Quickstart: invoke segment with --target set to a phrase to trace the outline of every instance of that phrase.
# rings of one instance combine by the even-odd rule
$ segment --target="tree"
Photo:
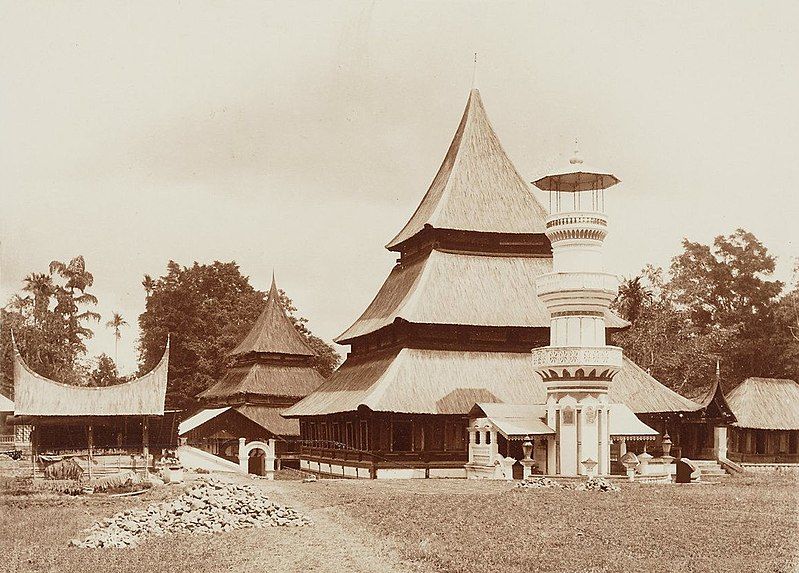
[[[23,281],[22,294],[15,294],[2,310],[2,323],[0,327],[0,356],[2,360],[2,387],[7,394],[13,386],[13,347],[11,341],[12,329],[18,349],[28,365],[40,374],[64,383],[76,384],[81,382],[87,373],[87,369],[80,359],[85,355],[86,349],[84,341],[92,336],[92,331],[84,325],[85,321],[98,319],[99,315],[84,308],[97,303],[96,298],[87,291],[93,282],[93,277],[86,269],[83,257],[79,256],[66,263],[55,261],[50,265],[50,273],[29,273]]]
[[[783,282],[769,279],[775,268],[775,259],[754,235],[742,229],[738,229],[728,236],[716,236],[712,246],[683,240],[684,251],[672,260],[670,286],[679,305],[689,313],[692,324],[703,337],[722,334],[727,344],[718,349],[725,377],[734,385],[750,376],[778,376],[783,374],[781,363],[782,345],[775,346],[766,342],[778,336],[774,314],[778,298],[783,288]]]
[[[162,354],[167,335],[171,335],[169,375],[170,383],[167,398],[170,407],[190,407],[196,404],[195,396],[222,377],[230,360],[227,354],[244,338],[265,305],[265,293],[255,290],[235,262],[204,264],[195,263],[188,268],[169,260],[166,273],[153,281],[146,297],[146,310],[139,316],[140,336],[139,343],[140,373],[146,372],[155,366]],[[310,333],[305,325],[305,319],[295,317],[296,308],[281,290],[280,301],[289,316],[312,347],[322,354],[317,367],[324,374],[330,374],[340,358],[331,347]]]
[[[663,270],[649,266],[643,270],[643,281],[653,296],[644,300],[639,315],[628,330],[613,336],[613,342],[623,347],[627,355],[646,368],[659,380],[672,388],[685,394],[698,394],[712,380],[716,357],[721,363],[723,384],[727,390],[749,376],[767,376],[796,378],[799,373],[799,348],[791,333],[791,327],[797,325],[793,305],[799,296],[797,290],[781,295],[783,283],[770,279],[776,261],[752,233],[739,229],[729,235],[716,237],[711,246],[683,240],[683,251],[672,259],[669,276],[665,278]],[[625,296],[619,296],[613,307],[624,316]]]
[[[114,329],[115,343],[115,352],[114,363],[116,364],[118,361],[118,344],[121,338],[121,328],[124,326],[128,326],[128,324],[124,319],[118,312],[114,312],[111,319],[106,323],[106,327]]]
[[[633,323],[637,320],[645,304],[651,300],[652,294],[650,290],[642,283],[643,277],[640,275],[630,279],[623,279],[620,286],[617,298],[615,302],[616,308],[621,316],[626,320]]]
[[[115,362],[107,354],[103,353],[97,358],[97,365],[88,376],[88,386],[109,386],[120,383],[122,381],[119,377]]]

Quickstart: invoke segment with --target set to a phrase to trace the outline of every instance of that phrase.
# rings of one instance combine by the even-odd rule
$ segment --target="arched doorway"
[[[248,466],[248,473],[251,474],[262,476],[266,474],[266,452],[260,448],[256,448],[249,451]]]

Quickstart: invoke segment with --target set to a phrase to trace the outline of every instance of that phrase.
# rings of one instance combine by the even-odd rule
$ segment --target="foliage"
[[[195,263],[188,268],[170,260],[166,274],[156,279],[145,277],[143,284],[149,291],[146,297],[146,311],[139,316],[140,336],[140,372],[145,372],[154,367],[162,354],[167,335],[171,335],[168,394],[167,402],[170,407],[190,407],[195,404],[195,396],[221,378],[229,362],[228,353],[245,337],[265,305],[265,294],[254,289],[235,262],[204,264]],[[296,308],[284,292],[280,291],[280,301],[292,321],[320,355],[318,368],[322,374],[330,374],[340,358],[331,347],[310,333],[304,319],[295,316]]]
[[[86,326],[87,322],[99,320],[99,315],[86,308],[96,305],[97,299],[87,291],[93,285],[93,276],[87,271],[83,257],[78,255],[67,263],[53,261],[50,265],[49,273],[32,273],[25,277],[21,294],[15,294],[2,310],[2,324],[0,328],[0,347],[2,362],[2,392],[10,396],[13,386],[13,348],[11,342],[12,329],[21,354],[31,368],[40,374],[65,383],[79,383],[86,374],[86,369],[79,359],[86,354],[85,341],[93,336],[93,332]]]
[[[97,359],[97,365],[90,373],[88,379],[88,385],[97,387],[102,386],[110,386],[124,381],[119,377],[117,367],[113,359],[103,352]]]
[[[797,291],[780,296],[783,286],[781,282],[769,279],[774,270],[775,260],[752,233],[739,229],[728,236],[717,236],[712,246],[683,240],[683,251],[673,258],[667,280],[662,269],[647,266],[639,277],[624,282],[613,308],[633,323],[629,330],[613,335],[613,342],[623,347],[627,355],[668,386],[687,395],[698,395],[712,377],[716,359],[720,359],[723,384],[727,390],[749,376],[784,377],[796,379],[799,374],[799,349],[791,336],[792,304]]]

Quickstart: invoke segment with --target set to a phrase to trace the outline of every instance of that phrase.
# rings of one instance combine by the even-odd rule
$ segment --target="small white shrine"
[[[550,193],[550,215],[546,221],[546,235],[551,242],[553,254],[553,272],[539,276],[536,281],[536,295],[544,302],[551,315],[549,346],[532,349],[533,367],[546,388],[546,402],[542,404],[476,404],[470,415],[469,462],[466,467],[469,477],[511,478],[515,458],[501,455],[497,446],[499,434],[509,441],[522,440],[523,457],[520,461],[526,478],[536,467],[549,475],[610,475],[611,439],[653,439],[658,433],[640,421],[626,405],[609,403],[608,391],[623,363],[622,348],[606,345],[605,319],[618,290],[618,277],[604,271],[602,259],[603,242],[608,231],[608,219],[604,212],[604,190],[620,182],[615,176],[587,170],[581,159],[573,157],[566,172],[543,177],[533,184]]]

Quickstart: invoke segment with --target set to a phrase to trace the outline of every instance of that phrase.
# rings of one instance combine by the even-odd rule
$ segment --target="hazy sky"
[[[384,247],[411,215],[436,172],[459,121],[473,79],[473,52],[480,52],[475,81],[497,133],[522,176],[530,182],[566,161],[578,136],[582,155],[623,179],[606,196],[613,229],[606,243],[608,270],[630,276],[648,262],[666,265],[684,237],[703,242],[741,226],[755,233],[779,259],[779,277],[787,280],[799,233],[798,3],[760,2],[423,2],[26,2],[0,1],[0,181],[2,185],[2,300],[6,301],[29,271],[45,271],[50,260],[85,255],[104,322],[117,310],[130,322],[119,349],[122,372],[135,368],[136,319],[144,307],[143,274],[161,275],[169,258],[182,263],[236,260],[256,288],[267,289],[271,270],[318,335],[329,340],[350,325],[371,300],[396,259]],[[113,334],[98,324],[90,353],[113,352]]]

